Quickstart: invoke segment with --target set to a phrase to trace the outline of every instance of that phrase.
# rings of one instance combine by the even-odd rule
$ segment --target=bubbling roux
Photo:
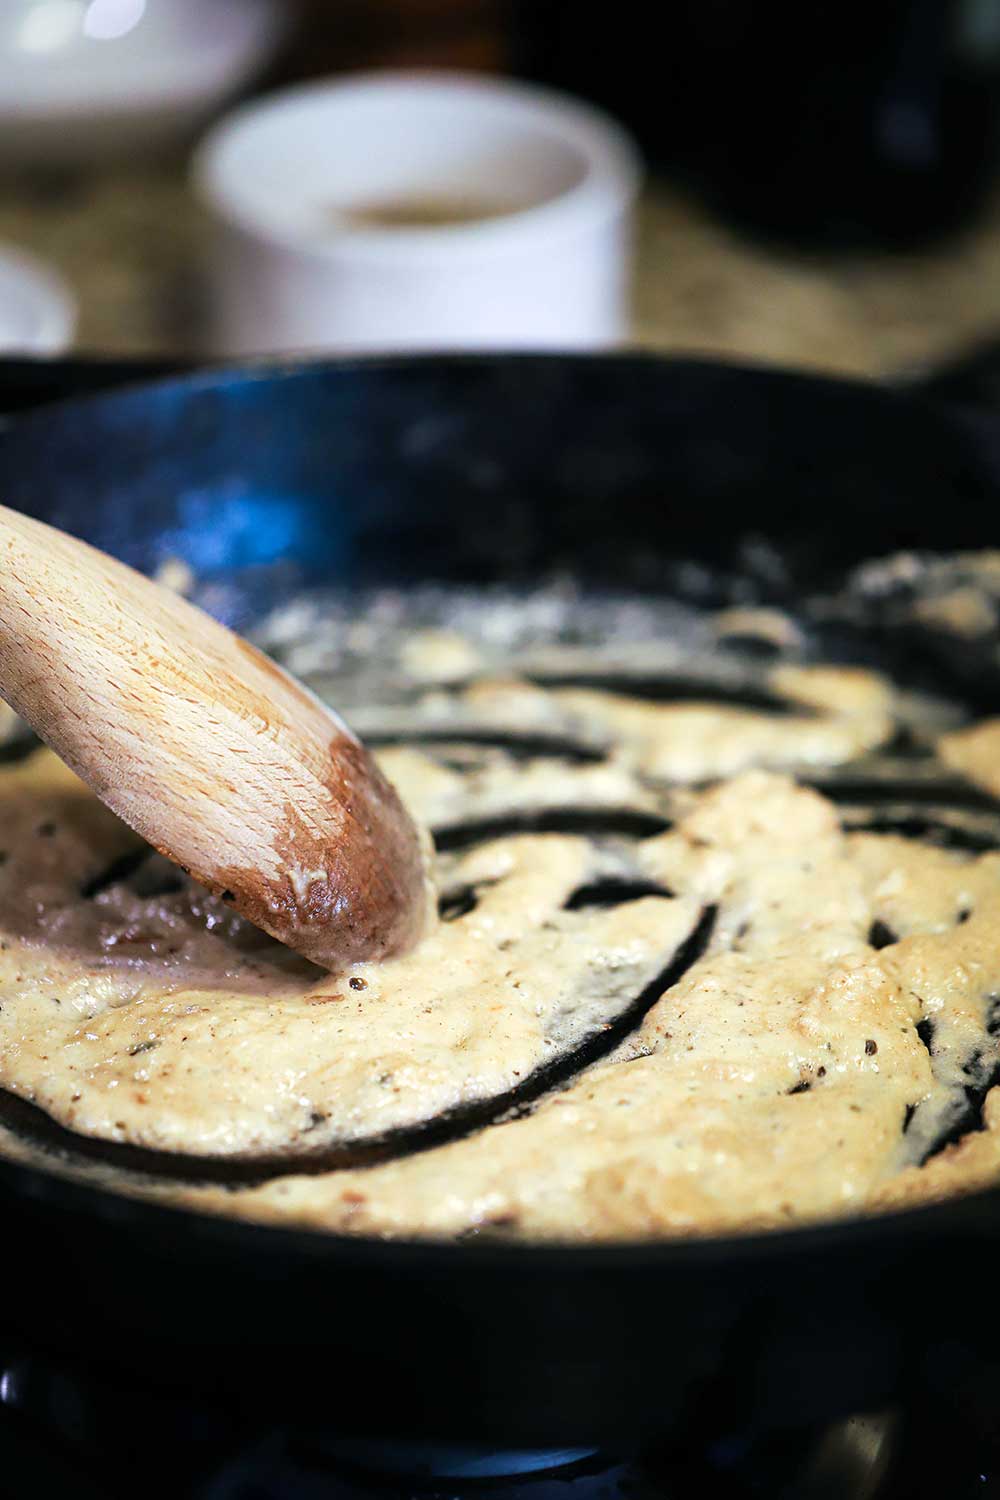
[[[271,645],[305,675],[346,707],[414,815],[435,833],[439,923],[406,957],[324,973],[264,937],[147,848],[44,749],[0,767],[0,1153],[126,1193],[238,1217],[381,1235],[615,1239],[731,1231],[869,1211],[973,1188],[1000,1178],[1000,802],[1000,728],[970,726],[947,704],[901,692],[873,670],[811,663],[793,626],[768,611],[731,611],[663,641],[514,640],[488,623],[481,628],[404,630],[380,642],[382,706],[376,708],[371,677],[349,669],[373,644],[316,651],[317,633],[276,622]]]

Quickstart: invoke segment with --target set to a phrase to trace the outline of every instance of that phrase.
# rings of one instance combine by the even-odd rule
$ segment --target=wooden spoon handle
[[[0,694],[114,812],[157,848],[257,925],[320,965],[335,967],[398,953],[416,941],[430,910],[426,836],[419,834],[390,785],[345,723],[271,660],[196,607],[112,558],[51,527],[0,506]]]

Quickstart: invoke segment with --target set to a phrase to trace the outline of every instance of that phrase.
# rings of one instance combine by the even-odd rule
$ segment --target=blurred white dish
[[[195,156],[194,183],[217,220],[211,306],[213,351],[237,354],[289,351],[493,347],[594,347],[618,342],[625,334],[630,215],[639,179],[638,157],[624,132],[600,112],[558,93],[476,76],[436,72],[374,74],[292,89],[238,110],[214,128]]]
[[[76,303],[68,288],[56,273],[23,252],[0,246],[0,353],[50,355],[61,353],[71,344],[76,324]]]
[[[0,0],[0,162],[73,162],[137,154],[199,125],[219,104],[255,74],[276,47],[286,23],[286,0]]]

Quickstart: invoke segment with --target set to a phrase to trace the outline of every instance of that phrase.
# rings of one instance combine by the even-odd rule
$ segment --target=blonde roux
[[[83,1138],[181,1154],[175,1180],[54,1151],[6,1127],[0,1133],[3,1154],[134,1194],[233,1216],[387,1235],[499,1234],[529,1238],[604,1239],[700,1234],[823,1219],[966,1190],[1000,1176],[1000,1104],[987,1091],[981,1128],[937,1151],[967,1105],[966,1086],[989,1080],[999,1054],[990,1023],[1000,984],[1000,856],[947,851],[885,833],[845,832],[836,806],[798,781],[875,751],[892,737],[898,708],[890,686],[871,672],[797,667],[773,671],[770,686],[793,711],[631,700],[625,692],[537,687],[515,678],[479,680],[416,704],[411,722],[561,731],[606,748],[603,760],[582,762],[415,744],[383,750],[380,764],[415,816],[441,830],[521,810],[616,809],[674,824],[638,840],[536,832],[492,839],[436,860],[445,916],[408,955],[325,974],[259,934],[218,899],[153,859],[95,892],[102,870],[143,845],[45,750],[0,774],[0,1086]],[[607,1053],[521,1114],[380,1164],[317,1170],[341,1149],[507,1093],[623,1016],[671,965],[711,907],[717,912],[709,944]],[[184,1181],[183,1157],[269,1161],[270,1180],[237,1188]],[[990,782],[997,762],[994,731],[944,745],[950,763]],[[574,893],[614,879],[641,892],[614,905],[573,904]]]

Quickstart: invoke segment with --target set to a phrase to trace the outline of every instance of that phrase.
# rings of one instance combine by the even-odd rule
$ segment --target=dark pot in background
[[[905,248],[958,228],[975,216],[997,174],[1000,85],[1000,3],[996,0],[821,0],[806,6],[791,0],[676,0],[661,6],[642,0],[508,0],[514,64],[519,72],[589,97],[615,113],[636,132],[654,164],[694,186],[723,213],[758,233],[802,244]]]

